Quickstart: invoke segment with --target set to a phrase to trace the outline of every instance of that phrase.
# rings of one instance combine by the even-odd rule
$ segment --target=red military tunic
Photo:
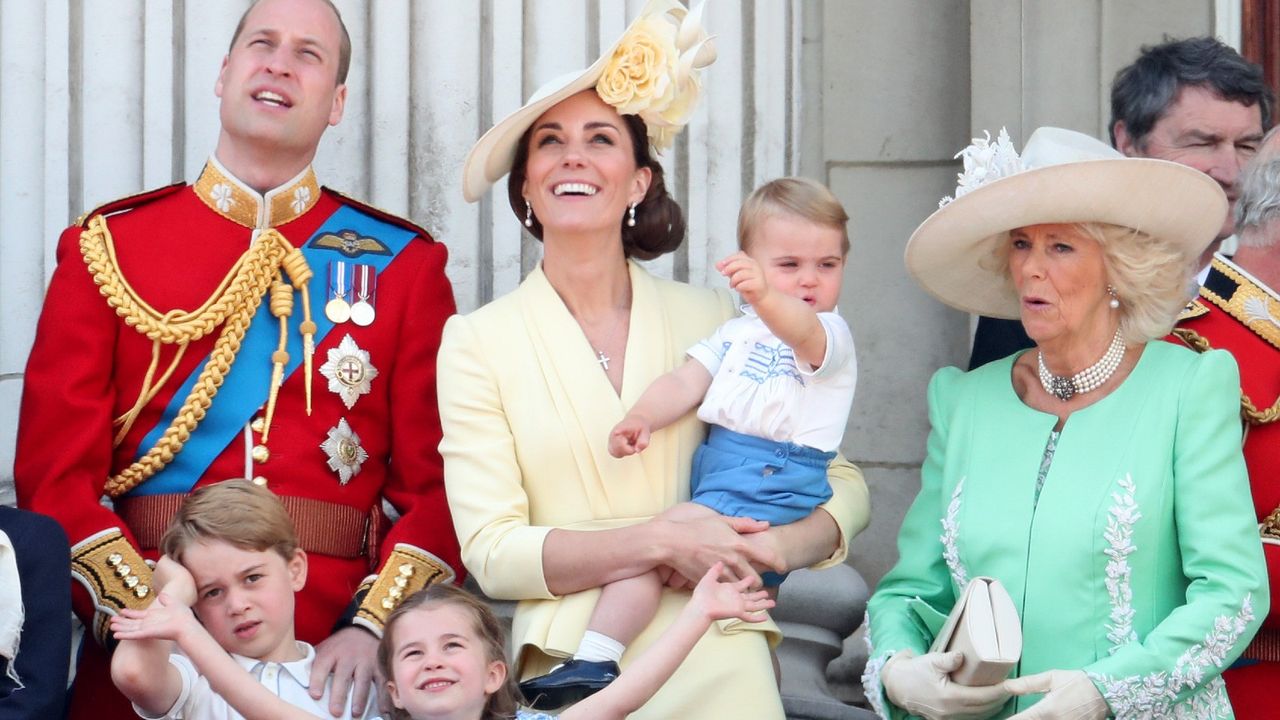
[[[443,323],[456,309],[445,271],[446,249],[420,229],[317,186],[312,169],[261,197],[211,160],[194,186],[177,185],[115,203],[91,214],[105,216],[119,275],[139,299],[159,312],[197,310],[213,295],[263,228],[275,228],[294,248],[306,244],[338,209],[351,208],[381,227],[415,235],[376,277],[375,319],[371,324],[337,323],[315,347],[311,414],[306,413],[305,369],[301,365],[282,383],[266,443],[261,408],[225,446],[216,445],[197,486],[232,478],[253,478],[281,496],[295,521],[311,566],[296,605],[298,639],[318,643],[344,618],[377,632],[400,597],[430,582],[453,580],[460,567],[457,542],[446,503],[438,445],[441,435],[435,391],[435,360]],[[223,328],[216,328],[189,344],[161,391],[143,404],[122,440],[113,447],[113,421],[133,408],[153,360],[153,342],[128,325],[108,303],[82,255],[81,238],[92,220],[66,230],[28,364],[20,417],[15,472],[19,504],[58,519],[72,542],[74,609],[100,642],[106,637],[106,619],[122,607],[148,605],[150,572],[137,553],[154,560],[159,537],[182,494],[145,495],[147,481],[109,507],[103,503],[105,482],[150,448],[147,432],[168,426],[164,408],[187,397],[180,387],[188,376],[199,373]],[[103,703],[109,679],[102,649],[88,642],[77,680],[72,717],[117,717]],[[360,247],[378,249],[379,239],[352,245],[323,241],[312,256],[346,262],[348,272],[362,261]],[[330,298],[327,265],[314,262],[308,289],[317,314]],[[178,348],[162,344],[153,379],[164,374]],[[362,374],[360,383],[337,380],[329,352],[342,347],[343,379]],[[254,408],[267,402],[269,382],[258,381],[249,389]],[[271,353],[249,358],[240,352],[232,365],[257,363],[270,370]],[[401,516],[388,531],[382,510],[384,498]],[[234,373],[218,392],[231,398]],[[294,314],[302,316],[300,293],[294,292]]]
[[[1270,580],[1272,608],[1260,631],[1237,665],[1223,674],[1236,717],[1242,720],[1280,717],[1275,693],[1280,681],[1280,604],[1274,601],[1280,597],[1280,421],[1280,314],[1280,296],[1221,255],[1215,257],[1199,295],[1179,320],[1174,334],[1197,351],[1213,348],[1229,350],[1240,367],[1242,414],[1245,423],[1244,452]]]

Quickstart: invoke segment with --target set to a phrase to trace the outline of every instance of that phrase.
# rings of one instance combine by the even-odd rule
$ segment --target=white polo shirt
[[[332,718],[328,711],[329,697],[328,687],[320,700],[312,699],[308,692],[311,668],[315,657],[315,649],[307,643],[298,642],[298,647],[306,652],[304,658],[296,661],[281,663],[261,661],[234,654],[230,656],[258,682],[286,702],[322,718]],[[189,659],[181,653],[172,653],[168,659],[182,677],[182,690],[174,705],[167,713],[157,716],[145,715],[135,704],[134,711],[147,720],[245,720],[221,696],[214,692],[205,678],[199,674]],[[345,714],[340,717],[344,720],[363,720],[377,717],[376,687],[371,686],[368,707],[364,713],[352,715],[349,703]]]
[[[742,305],[743,315],[723,323],[714,334],[688,349],[687,354],[705,367],[714,378],[698,411],[698,419],[744,434],[781,442],[790,442],[828,452],[838,449],[851,408],[856,382],[856,362],[853,339],[848,324],[835,312],[817,313],[827,337],[826,354],[818,369],[798,365],[793,350],[774,335],[749,305]]]

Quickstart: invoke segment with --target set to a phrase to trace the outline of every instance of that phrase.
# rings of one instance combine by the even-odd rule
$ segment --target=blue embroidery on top
[[[722,342],[718,348],[710,342],[706,340],[703,340],[698,343],[712,352],[719,361],[723,361],[732,343],[728,342]]]
[[[761,384],[772,378],[780,376],[789,377],[804,386],[804,381],[798,370],[792,349],[782,343],[772,346],[757,342],[747,358],[741,376]]]

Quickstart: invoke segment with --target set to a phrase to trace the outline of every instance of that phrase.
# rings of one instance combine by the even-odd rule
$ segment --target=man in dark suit
[[[71,640],[71,601],[67,577],[71,570],[68,538],[57,522],[47,516],[0,505],[0,720],[60,720],[64,715]]]

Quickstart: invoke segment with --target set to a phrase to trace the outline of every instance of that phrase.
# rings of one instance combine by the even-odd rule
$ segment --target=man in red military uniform
[[[193,185],[175,185],[99,207],[62,235],[54,274],[27,369],[15,467],[19,503],[60,520],[72,542],[73,605],[95,642],[85,640],[73,696],[71,718],[135,717],[110,684],[107,618],[124,607],[145,607],[153,598],[149,565],[168,520],[192,487],[242,477],[270,487],[285,501],[311,563],[308,580],[296,603],[299,639],[318,644],[310,685],[318,698],[331,673],[335,716],[352,688],[357,706],[367,695],[381,623],[402,597],[428,584],[456,579],[459,553],[443,489],[435,385],[435,357],[443,324],[455,308],[445,269],[446,251],[421,229],[320,187],[310,166],[322,133],[342,118],[351,40],[330,0],[259,0],[243,16],[217,80],[222,130],[213,155]],[[392,525],[383,513],[384,498],[401,517]]]
[[[1196,350],[1224,349],[1232,353],[1240,367],[1242,416],[1245,426],[1244,450],[1273,597],[1280,597],[1280,296],[1275,288],[1280,288],[1280,131],[1273,129],[1244,175],[1235,211],[1240,248],[1232,258],[1216,255],[1199,294],[1179,320],[1175,335]],[[1237,719],[1276,718],[1276,689],[1280,684],[1280,608],[1273,607],[1257,637],[1224,677]]]

